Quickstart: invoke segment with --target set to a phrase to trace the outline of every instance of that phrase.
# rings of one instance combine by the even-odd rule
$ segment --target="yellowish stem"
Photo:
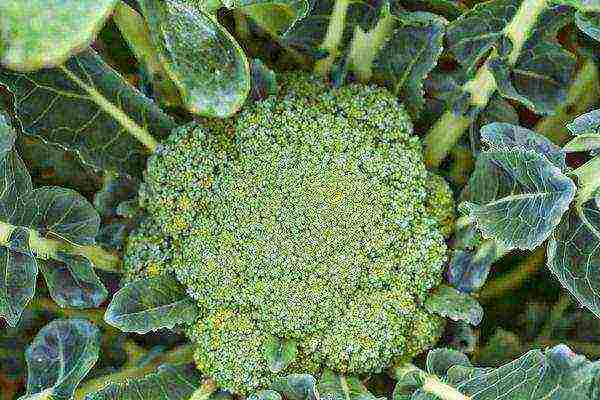
[[[315,63],[314,72],[319,75],[325,76],[329,73],[334,62],[338,54],[339,47],[341,43],[345,27],[347,10],[350,4],[350,0],[336,0],[334,6],[330,19],[329,25],[323,42],[321,48],[329,53],[327,57],[318,61]]]

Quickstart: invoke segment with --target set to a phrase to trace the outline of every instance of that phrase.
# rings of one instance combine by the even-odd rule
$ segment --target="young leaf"
[[[319,398],[316,387],[316,381],[313,376],[306,374],[292,374],[284,377],[276,378],[271,385],[271,389],[278,392],[289,400],[318,400]]]
[[[309,13],[311,4],[309,0],[232,0],[230,4],[226,4],[227,8],[238,9],[253,20],[260,26],[268,32],[275,34],[281,34],[293,27],[298,21],[306,17]]]
[[[335,373],[327,368],[323,373],[318,383],[317,388],[319,395],[330,400],[373,400],[377,399],[374,395],[370,393],[358,377],[352,376],[346,376]]]
[[[398,23],[398,27],[394,30],[389,39],[378,53],[374,61],[374,74],[384,79],[387,85],[402,99],[412,117],[416,117],[424,106],[424,98],[423,83],[426,77],[436,65],[443,48],[443,39],[446,21],[442,18],[433,14],[415,12],[402,17]]]
[[[288,340],[282,341],[272,336],[265,344],[264,353],[265,351],[265,357],[269,365],[270,370],[275,373],[284,370],[288,365],[294,361],[297,355],[297,346],[295,340]]]
[[[211,16],[207,14],[195,3],[181,0],[141,0],[140,5],[148,24],[152,39],[165,70],[178,89],[186,108],[192,113],[204,116],[225,118],[237,112],[245,100],[250,90],[250,75],[248,62],[243,51],[232,36]]]
[[[20,400],[32,400],[42,398],[47,399],[66,400],[70,399],[78,385],[98,360],[100,345],[100,333],[98,329],[86,320],[78,319],[70,319],[68,320],[54,320],[39,331],[31,345],[27,348],[26,357],[28,369],[27,394]]]
[[[455,365],[460,365],[468,368],[473,366],[465,354],[455,350],[446,348],[438,348],[428,352],[426,362],[427,371],[438,376],[445,376],[450,368]]]
[[[567,124],[567,127],[572,134],[577,136],[564,146],[563,150],[569,152],[590,151],[594,154],[600,152],[600,109],[582,115],[574,119],[571,123]]]
[[[138,280],[126,285],[115,294],[107,309],[104,320],[111,325],[125,332],[134,332],[142,334],[162,328],[173,328],[176,324],[194,322],[198,315],[198,310],[194,301],[187,294],[184,289],[175,278],[168,275],[160,276]]]
[[[579,301],[583,305],[600,318],[600,210],[597,202],[592,199],[584,204],[569,211],[563,218],[551,237],[547,252],[547,266],[559,280],[563,286],[571,292]]]
[[[76,152],[84,162],[98,169],[115,170],[134,176],[140,176],[144,168],[146,156],[158,145],[152,136],[159,138],[167,136],[174,127],[174,122],[112,69],[92,50],[88,50],[68,59],[64,66],[30,73],[21,73],[0,68],[0,83],[5,84],[14,96],[14,112],[21,124],[24,132]]]
[[[3,44],[0,51],[0,62],[9,68],[22,71],[28,71],[60,65],[76,52],[88,46],[103,25],[118,0],[29,0],[25,8],[21,0],[3,0],[0,4],[0,40]]]
[[[575,196],[575,185],[553,162],[560,164],[561,156],[541,141],[532,140],[525,137],[518,142],[519,147],[500,145],[504,142],[517,144],[510,136],[504,134],[514,132],[505,128],[506,124],[492,124],[484,131],[484,138],[490,145],[491,150],[483,152],[478,157],[475,170],[469,182],[471,201],[463,205],[486,239],[492,239],[507,250],[516,248],[531,249],[536,247],[548,237]]]
[[[139,400],[158,399],[181,400],[189,400],[194,392],[202,386],[201,376],[199,372],[193,364],[189,364],[176,366],[166,364],[160,366],[157,372],[136,380],[129,380],[124,383],[112,383],[106,387],[94,393],[86,395],[85,400]]]
[[[454,288],[447,286],[441,286],[429,297],[425,303],[425,307],[429,311],[451,319],[455,321],[464,321],[476,326],[480,324],[484,314],[483,309],[477,300],[465,293],[460,292]]]

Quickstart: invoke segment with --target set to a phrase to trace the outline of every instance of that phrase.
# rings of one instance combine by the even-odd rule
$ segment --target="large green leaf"
[[[233,0],[225,5],[230,8],[237,8],[264,29],[274,34],[281,34],[293,27],[298,21],[306,17],[310,10],[310,0]]]
[[[164,114],[148,99],[141,94],[112,69],[92,50],[87,50],[67,60],[65,66],[28,73],[22,73],[0,68],[0,83],[4,84],[14,96],[14,111],[20,122],[24,132],[78,153],[82,160],[95,168],[118,171],[135,176],[141,176],[149,150],[136,137],[145,135],[159,138],[167,136],[175,125],[171,118]],[[146,143],[149,148],[157,143]]]
[[[33,190],[29,173],[15,150],[11,149],[15,134],[4,116],[0,113],[0,134],[4,139],[0,151],[0,175],[4,177],[0,182],[0,264],[0,315],[12,326],[16,325],[24,308],[34,295],[36,279],[40,263],[52,297],[62,306],[83,307],[98,306],[107,295],[106,289],[94,274],[90,261],[82,259],[83,251],[80,255],[70,254],[93,245],[99,226],[99,216],[88,201],[73,190],[57,187],[43,187]]]
[[[337,374],[330,370],[326,369],[319,380],[317,387],[319,395],[328,400],[374,400],[378,398],[371,394],[357,376],[348,376]]]
[[[86,395],[85,400],[147,400],[151,399],[180,400],[189,400],[194,392],[201,386],[201,376],[195,366],[190,364],[175,366],[166,364],[160,366],[157,372],[135,380],[129,380],[124,383],[112,383],[106,387],[94,393]]]
[[[551,237],[547,252],[547,265],[554,275],[558,278],[562,285],[570,291],[579,301],[583,305],[600,318],[600,210],[597,202],[592,199],[581,206],[570,210],[563,218]]]
[[[577,136],[564,146],[564,150],[568,152],[575,152],[590,151],[594,154],[600,152],[600,109],[582,115],[574,119],[574,120],[566,126],[572,134]]]
[[[78,385],[98,360],[100,345],[100,333],[98,329],[86,320],[78,319],[71,319],[67,320],[55,320],[41,329],[25,353],[28,367],[27,394],[20,399],[25,400],[44,399],[63,400],[70,399]]]
[[[483,318],[484,310],[476,299],[465,293],[460,292],[456,289],[445,285],[440,287],[433,293],[430,296],[425,303],[425,307],[429,311],[451,319],[455,321],[463,321],[476,326],[480,324]]]
[[[195,321],[198,316],[198,310],[194,301],[188,295],[176,279],[167,274],[155,277],[142,279],[128,284],[116,293],[107,309],[105,317],[106,322],[126,332],[134,332],[142,334],[161,328],[171,328],[180,323],[190,323]]]
[[[576,189],[572,180],[565,176],[546,154],[540,152],[525,139],[515,146],[511,141],[509,146],[505,146],[495,134],[502,135],[503,132],[512,132],[505,129],[506,124],[489,124],[482,131],[482,139],[490,146],[491,150],[483,152],[478,157],[475,170],[469,182],[469,188],[472,193],[470,202],[464,203],[464,207],[480,229],[484,238],[494,240],[507,250],[515,248],[528,249],[536,248],[549,236],[569,206],[574,197]]]
[[[446,22],[443,18],[429,13],[410,13],[399,20],[398,25],[377,55],[374,61],[374,73],[380,76],[392,90],[396,94],[400,97],[410,113],[413,117],[417,116],[425,104],[424,97],[423,83],[426,77],[436,65],[443,48],[443,40]]]
[[[180,0],[141,0],[140,5],[147,21],[153,42],[158,50],[158,54],[166,72],[177,87],[186,108],[192,113],[204,116],[225,118],[238,111],[248,95],[250,88],[250,75],[248,62],[243,51],[232,36],[211,16],[207,14],[196,4]]]
[[[6,66],[14,70],[28,71],[60,65],[76,52],[88,46],[109,16],[114,6],[118,0],[28,0],[25,5],[22,0],[3,0],[0,5],[0,61]]]

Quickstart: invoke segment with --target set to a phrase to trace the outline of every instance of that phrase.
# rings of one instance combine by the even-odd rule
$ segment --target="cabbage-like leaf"
[[[276,378],[271,385],[271,389],[277,391],[285,398],[291,400],[317,400],[320,398],[316,388],[316,381],[313,376],[306,374],[292,374],[284,377]]]
[[[590,151],[594,154],[600,152],[600,109],[582,115],[574,119],[571,123],[567,124],[567,127],[572,134],[577,136],[564,146],[564,151],[569,152]]]
[[[447,286],[441,286],[432,293],[425,303],[426,310],[451,319],[455,321],[464,321],[476,326],[480,324],[483,318],[484,311],[478,301],[469,295],[461,292],[454,288]]]
[[[4,84],[14,96],[14,112],[20,122],[24,132],[76,152],[84,162],[97,169],[114,170],[134,176],[141,176],[149,150],[137,138],[141,133],[158,138],[167,136],[175,125],[173,121],[111,68],[93,51],[89,49],[67,60],[65,66],[28,73],[22,73],[0,68],[0,83]],[[154,143],[146,143],[151,147]]]
[[[155,277],[142,279],[128,284],[118,291],[114,296],[106,311],[105,318],[106,322],[125,332],[134,332],[142,334],[162,328],[173,328],[177,323],[193,323],[198,316],[198,310],[194,301],[187,294],[184,289],[175,278],[169,275],[163,275]]]
[[[577,12],[575,15],[575,21],[579,29],[584,32],[589,36],[597,41],[600,41],[600,11],[598,12],[591,12],[587,13]]]
[[[237,112],[245,100],[250,90],[250,75],[248,62],[243,51],[232,36],[211,16],[207,14],[195,3],[178,0],[143,0],[139,2],[147,21],[151,36],[165,71],[178,89],[186,108],[192,113],[204,116],[225,118]]]
[[[563,218],[550,239],[547,252],[547,266],[559,280],[563,286],[571,292],[578,300],[582,304],[600,318],[600,210],[597,202],[592,199],[588,201],[580,207],[573,208]]]
[[[273,337],[266,341],[264,348],[264,353],[270,369],[273,372],[278,372],[284,370],[288,365],[294,361],[297,355],[297,343],[293,340],[281,340]]]
[[[335,373],[327,368],[323,372],[317,386],[318,393],[322,397],[329,400],[374,400],[378,398],[371,393],[370,393],[358,377],[354,376],[347,376]]]
[[[70,319],[66,320],[54,320],[39,331],[31,345],[27,348],[26,357],[28,368],[27,393],[21,400],[48,398],[55,400],[67,400],[71,398],[76,388],[94,365],[98,359],[100,346],[100,332],[95,326],[83,319]]]
[[[94,393],[86,395],[85,400],[142,400],[157,399],[180,400],[189,400],[194,392],[201,386],[201,375],[194,365],[190,364],[176,366],[165,364],[158,368],[157,372],[135,380],[131,379],[124,383],[112,383],[106,387]]]
[[[468,368],[473,366],[472,365],[466,355],[458,351],[447,348],[438,348],[428,352],[426,360],[426,368],[429,373],[439,376],[445,376],[450,368],[455,365],[460,365]]]
[[[507,250],[516,248],[527,249],[534,249],[549,236],[569,206],[574,197],[576,189],[572,180],[567,177],[551,162],[543,155],[533,150],[520,149],[510,150],[498,150],[485,151],[478,156],[475,171],[469,182],[470,189],[477,188],[478,193],[471,202],[464,203],[464,207],[480,229],[484,238],[494,240]]]
[[[416,117],[422,109],[425,103],[424,98],[423,82],[427,76],[436,65],[443,48],[443,40],[446,23],[444,19],[433,14],[416,12],[407,15],[400,19],[397,27],[375,58],[373,69],[375,74],[385,80],[388,87],[401,98],[412,116]]]
[[[24,8],[23,0],[3,0],[0,4],[0,41],[3,45],[0,49],[0,62],[13,70],[30,71],[42,68],[60,65],[73,54],[88,46],[109,16],[114,6],[118,0],[29,0]]]
[[[44,187],[33,189],[29,173],[15,150],[11,149],[15,134],[4,116],[0,113],[0,133],[5,139],[0,149],[0,175],[4,177],[0,182],[0,264],[0,315],[12,326],[16,325],[24,308],[34,295],[38,266],[42,266],[51,295],[61,306],[84,307],[98,306],[107,295],[106,290],[95,274],[89,261],[82,263],[82,254],[76,256],[65,250],[76,251],[93,245],[99,226],[99,216],[88,201],[73,190],[57,187]],[[48,271],[49,266],[57,266],[56,270]]]
[[[281,34],[293,27],[298,21],[306,17],[310,11],[311,5],[309,0],[232,0],[227,2],[226,6],[229,8],[237,8],[264,29],[274,34]]]

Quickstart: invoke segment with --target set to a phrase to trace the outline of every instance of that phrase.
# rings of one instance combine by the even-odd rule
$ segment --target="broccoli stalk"
[[[282,94],[246,106],[236,118],[225,120],[206,120],[204,129],[194,125],[180,128],[150,158],[140,198],[151,219],[134,234],[127,247],[125,265],[134,274],[174,273],[201,310],[201,318],[186,331],[197,347],[195,360],[199,370],[215,379],[219,387],[243,394],[268,386],[274,378],[294,372],[317,373],[324,368],[350,374],[382,372],[399,359],[409,359],[434,344],[443,329],[443,319],[426,310],[423,305],[431,290],[441,282],[447,252],[444,237],[453,221],[453,201],[446,183],[428,173],[423,162],[419,139],[411,135],[412,125],[403,107],[390,92],[373,86],[351,85],[332,90],[318,78],[302,73],[281,74]]]

